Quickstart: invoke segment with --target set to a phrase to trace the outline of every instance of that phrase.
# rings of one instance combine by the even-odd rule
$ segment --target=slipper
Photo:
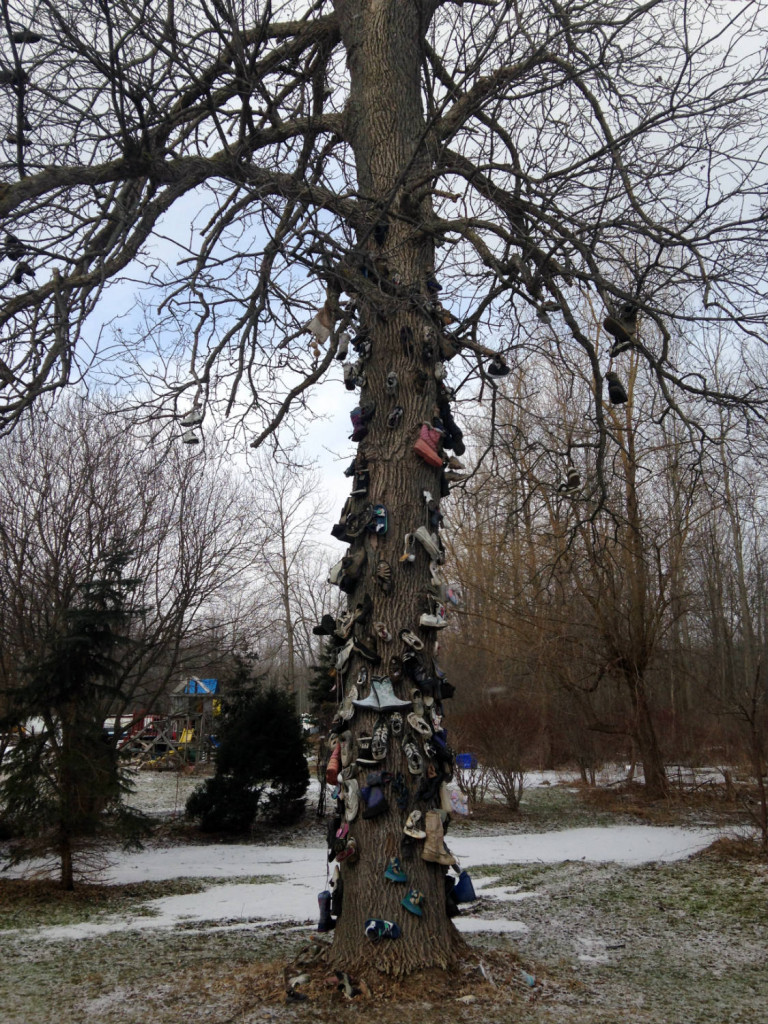
[[[398,857],[395,856],[390,858],[384,873],[385,877],[392,882],[401,883],[405,883],[408,881],[406,873],[403,871]]]
[[[424,899],[423,895],[419,890],[411,889],[408,893],[401,901],[401,905],[405,907],[409,912],[419,917],[423,916],[422,906]]]
[[[428,738],[432,738],[432,729],[424,718],[412,712],[407,717],[407,721],[411,728],[420,735]]]
[[[393,638],[391,634],[384,623],[379,621],[377,621],[372,624],[374,635],[379,639],[386,643],[391,642]]]
[[[426,833],[423,829],[419,828],[419,824],[422,818],[421,810],[414,810],[409,815],[403,829],[404,834],[414,839],[426,839]]]
[[[406,644],[416,651],[420,651],[423,650],[424,646],[423,642],[411,631],[407,629],[402,629],[399,633],[399,638]]]

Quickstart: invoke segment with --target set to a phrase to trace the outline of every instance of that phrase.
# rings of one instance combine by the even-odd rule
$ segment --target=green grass
[[[561,993],[575,993],[586,1008],[578,1020],[664,1024],[765,1024],[768,1001],[768,920],[766,916],[766,874],[764,865],[704,856],[684,861],[629,867],[573,862],[548,865],[499,866],[490,864],[472,870],[473,877],[499,876],[498,885],[518,886],[536,893],[538,898],[505,904],[500,900],[488,905],[496,916],[508,916],[525,923],[530,932],[516,940],[484,936],[479,940],[494,949],[508,947],[528,955]]]

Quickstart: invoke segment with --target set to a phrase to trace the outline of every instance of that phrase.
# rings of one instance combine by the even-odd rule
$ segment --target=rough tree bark
[[[426,4],[384,0],[341,0],[337,4],[351,80],[348,114],[360,192],[370,204],[372,218],[358,232],[359,249],[374,267],[381,266],[382,250],[386,247],[388,280],[381,282],[393,295],[360,292],[359,319],[373,343],[360,403],[376,405],[367,436],[359,445],[359,452],[367,461],[370,474],[369,494],[356,499],[355,511],[371,501],[387,506],[388,528],[385,536],[365,532],[351,548],[365,547],[367,570],[349,600],[351,609],[368,593],[373,601],[373,619],[383,621],[395,637],[393,645],[376,641],[382,665],[368,671],[386,675],[389,656],[401,653],[397,634],[402,627],[413,631],[424,641],[423,663],[428,675],[437,634],[418,625],[429,576],[429,554],[418,544],[415,563],[399,562],[405,534],[427,524],[424,491],[440,499],[440,471],[425,464],[411,450],[422,422],[431,423],[437,411],[436,351],[427,360],[421,355],[424,329],[437,327],[428,310],[427,276],[434,263],[434,240],[426,233],[414,232],[408,219],[388,217],[389,207],[407,208],[414,221],[428,220],[428,199],[419,200],[413,193],[430,175],[429,135],[423,112],[419,76]],[[444,868],[415,856],[402,864],[408,876],[407,886],[382,881],[389,856],[399,855],[405,816],[388,792],[389,812],[368,821],[359,816],[350,827],[362,853],[358,864],[342,865],[343,909],[335,931],[331,962],[348,968],[367,964],[400,975],[419,967],[448,967],[462,943],[446,912]],[[403,775],[412,792],[410,806],[426,811],[434,803],[413,802],[421,777],[410,774],[401,744],[390,736],[388,756],[379,768]],[[373,917],[397,922],[403,934],[398,942],[372,945],[363,938],[364,921]],[[413,916],[399,904],[409,887],[420,890],[425,896],[424,917]],[[392,570],[392,591],[388,595],[376,584],[373,571],[379,559],[387,562]],[[377,714],[358,710],[351,724],[354,734],[371,733]],[[402,421],[393,429],[386,426],[389,413],[396,403],[403,407]],[[398,395],[388,395],[384,383],[392,370],[398,375]],[[353,654],[347,680],[354,681],[365,662]],[[400,699],[411,698],[407,679],[394,688]],[[401,330],[412,332],[412,348],[401,344]],[[419,372],[428,377],[421,393],[416,386]],[[386,232],[384,247],[376,242]]]

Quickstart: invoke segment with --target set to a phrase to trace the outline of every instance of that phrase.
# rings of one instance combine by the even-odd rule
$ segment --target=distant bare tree
[[[48,638],[58,635],[63,616],[117,539],[131,555],[125,572],[139,581],[132,597],[141,614],[131,622],[131,645],[124,651],[107,706],[93,708],[94,718],[130,713],[137,704],[149,710],[172,681],[217,640],[212,624],[219,621],[230,597],[257,569],[258,524],[233,480],[213,454],[152,445],[152,433],[107,401],[94,402],[74,397],[44,415],[42,409],[5,440],[0,451],[0,586],[6,596],[0,610],[0,696],[9,700],[24,683],[24,665],[42,656]]]

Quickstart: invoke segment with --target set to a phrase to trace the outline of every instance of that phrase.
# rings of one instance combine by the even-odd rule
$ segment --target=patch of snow
[[[685,829],[680,827],[640,826],[627,826],[579,828],[545,833],[472,837],[466,836],[457,837],[448,845],[464,867],[483,864],[494,865],[521,863],[554,863],[577,860],[601,863],[610,862],[634,865],[658,861],[673,861],[683,859],[703,849],[715,840],[720,833],[714,828]]]
[[[148,930],[207,923],[224,928],[256,928],[279,922],[308,922],[317,919],[317,893],[326,888],[327,862],[325,847],[262,846],[217,844],[144,850],[138,853],[119,853],[103,872],[100,881],[123,884],[186,877],[216,877],[230,879],[246,876],[272,876],[270,882],[215,885],[200,893],[166,897],[144,903],[144,913],[133,917],[120,916],[92,923],[25,930],[25,936],[56,941],[84,938],[119,930]],[[457,838],[451,848],[465,868],[478,864],[555,863],[566,860],[609,861],[632,865],[663,860],[678,860],[700,850],[717,838],[717,830],[643,826],[574,829],[541,834]],[[461,931],[523,931],[522,923],[468,916],[455,919]],[[482,895],[492,895],[511,903],[537,894],[517,891],[517,886],[491,886],[499,877],[480,878],[475,885]],[[20,876],[23,872],[19,866],[8,873]]]
[[[452,920],[458,931],[465,933],[490,932],[497,933],[514,933],[523,934],[529,931],[528,927],[521,922],[504,919],[491,919],[467,917],[459,917]]]
[[[483,898],[488,897],[496,899],[500,899],[506,902],[519,902],[524,900],[541,896],[541,894],[533,891],[519,891],[520,887],[516,886],[501,886],[497,887],[483,888],[479,893]],[[475,888],[477,892],[477,886]]]
[[[524,781],[524,786],[526,789],[535,788],[539,788],[543,786],[555,786],[567,782],[579,781],[580,777],[579,772],[553,771],[537,771],[525,772]]]

